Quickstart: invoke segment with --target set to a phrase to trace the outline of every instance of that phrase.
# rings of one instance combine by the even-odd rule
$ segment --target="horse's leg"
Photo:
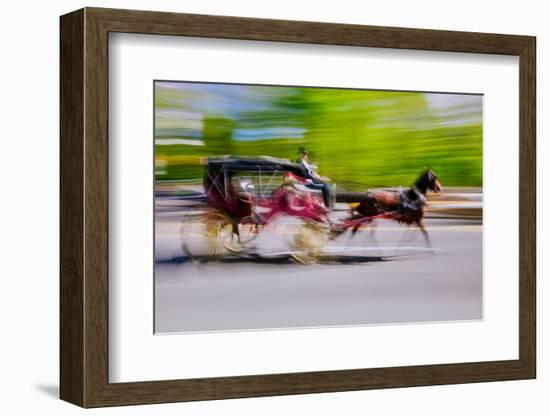
[[[376,228],[376,221],[371,220],[370,222],[369,220],[370,228],[370,236],[373,242],[376,247],[379,247],[379,244],[376,238],[376,232],[375,234]]]
[[[416,237],[416,233],[415,233],[410,229],[411,225],[412,224],[406,224],[406,227],[401,236],[394,249],[394,255],[398,255],[399,252],[407,246],[405,245],[412,243],[413,239]],[[405,253],[409,255],[409,252]]]
[[[345,229],[345,231],[350,230],[349,235],[347,239],[345,244],[346,248],[351,247],[349,246],[353,247],[354,238],[356,235],[362,224],[358,223],[354,225]]]
[[[412,241],[415,236],[411,229],[410,228],[410,224],[407,224],[405,229],[398,244],[398,247],[401,247],[403,244],[412,242]]]
[[[426,247],[431,248],[431,245],[428,233],[426,229],[422,220],[423,219],[419,219],[417,222],[417,224],[424,237],[426,243]]]

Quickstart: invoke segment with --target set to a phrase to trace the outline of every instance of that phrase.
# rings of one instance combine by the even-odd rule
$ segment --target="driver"
[[[317,172],[317,166],[311,163],[309,156],[311,155],[305,147],[300,147],[298,151],[299,159],[298,163],[302,166],[304,176],[306,179],[308,188],[321,189],[325,206],[329,209],[332,205],[331,191],[328,178],[320,176]]]

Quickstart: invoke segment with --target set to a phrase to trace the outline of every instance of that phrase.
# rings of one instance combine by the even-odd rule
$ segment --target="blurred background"
[[[204,172],[199,160],[203,156],[228,154],[257,156],[266,155],[295,160],[299,146],[304,146],[310,150],[321,175],[331,178],[333,182],[350,189],[368,187],[409,186],[424,167],[432,167],[446,186],[471,187],[482,187],[482,95],[474,95],[340,89],[175,82],[155,82],[155,116],[156,178],[157,182],[201,179]]]

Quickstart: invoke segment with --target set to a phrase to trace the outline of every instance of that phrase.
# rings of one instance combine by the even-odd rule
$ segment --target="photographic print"
[[[479,94],[258,85],[154,80],[155,330],[157,334],[351,326],[475,320],[482,320],[482,236],[483,96]]]

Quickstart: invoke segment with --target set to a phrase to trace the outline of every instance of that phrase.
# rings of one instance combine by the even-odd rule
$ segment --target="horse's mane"
[[[426,193],[429,186],[429,182],[434,180],[435,178],[436,180],[436,176],[434,173],[431,169],[426,169],[422,174],[417,180],[414,184],[414,185],[418,190],[424,194]]]

